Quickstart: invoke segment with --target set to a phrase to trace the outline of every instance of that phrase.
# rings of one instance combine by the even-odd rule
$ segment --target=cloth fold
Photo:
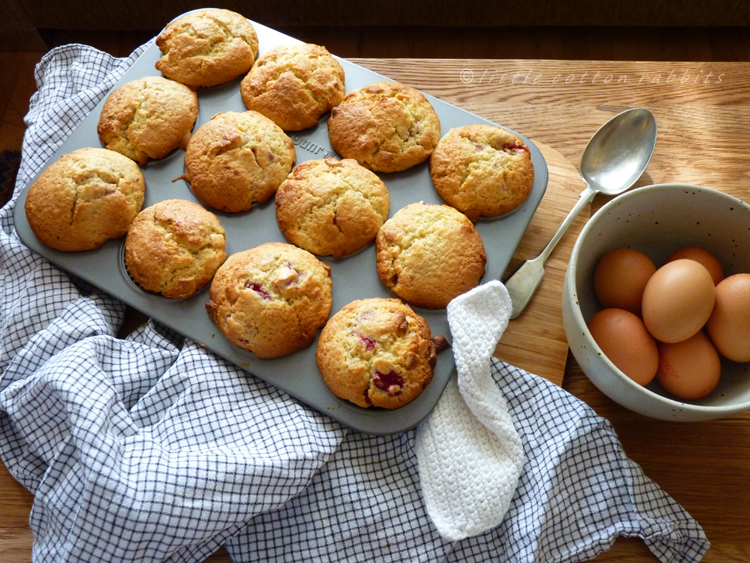
[[[88,47],[73,44],[50,51],[37,69],[38,91],[32,99],[15,197],[0,212],[0,455],[12,475],[35,494],[30,521],[34,535],[33,560],[46,563],[160,561],[198,563],[223,544],[236,562],[305,560],[316,561],[574,562],[590,558],[607,549],[618,535],[640,537],[663,562],[698,562],[709,545],[698,523],[626,457],[610,424],[579,400],[545,380],[491,358],[476,404],[500,391],[525,458],[509,507],[499,524],[483,532],[462,527],[463,540],[446,541],[430,519],[420,483],[415,430],[392,436],[365,436],[346,428],[152,321],[123,340],[115,338],[125,307],[113,298],[70,277],[27,249],[14,233],[13,214],[19,192],[78,123],[93,108],[141,52],[119,60]],[[452,397],[464,392],[458,383]]]
[[[442,536],[449,541],[455,541],[484,532],[501,522],[513,497],[524,462],[522,444],[509,413],[505,399],[493,380],[490,369],[490,359],[510,319],[511,304],[507,289],[498,281],[492,281],[456,298],[448,306],[447,314],[453,340],[453,351],[458,373],[457,382],[452,379],[436,407],[417,433],[416,451],[422,488],[428,513]]]

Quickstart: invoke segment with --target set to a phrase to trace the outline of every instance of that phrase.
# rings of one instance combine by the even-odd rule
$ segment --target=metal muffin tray
[[[98,251],[62,252],[47,247],[38,240],[29,227],[24,208],[28,185],[15,207],[15,225],[21,240],[30,248],[59,266],[182,334],[327,415],[360,432],[383,435],[409,430],[426,417],[436,404],[455,368],[450,349],[440,354],[432,381],[420,396],[410,403],[396,410],[364,409],[337,398],[329,390],[318,371],[315,356],[317,340],[307,348],[284,357],[264,360],[231,344],[208,317],[205,306],[209,298],[208,288],[187,299],[169,299],[141,290],[130,278],[124,265],[124,238],[106,242]],[[478,222],[477,229],[484,241],[488,258],[484,281],[499,278],[504,272],[546,189],[548,178],[546,162],[535,145],[521,135],[530,150],[535,170],[535,181],[531,194],[521,206],[508,215]],[[376,270],[375,245],[371,243],[361,251],[343,258],[322,257],[332,270],[333,300],[331,316],[353,300],[371,297],[395,297],[380,281]],[[270,241],[287,241],[278,227],[274,203],[273,199],[246,212],[234,213],[215,212],[227,233],[227,255],[233,254]],[[141,167],[146,181],[145,208],[163,200],[177,198],[200,202],[185,181],[171,181],[184,173],[184,151],[178,149],[163,159],[149,162]],[[420,201],[442,204],[430,178],[429,163],[424,163],[404,172],[379,175],[388,187],[391,201],[390,216],[407,204]],[[200,110],[195,130],[219,112],[247,110],[241,98],[239,78],[227,84],[198,90]],[[296,145],[297,163],[336,155],[330,144],[327,129],[328,115],[324,115],[317,126],[307,130],[288,133]],[[46,163],[46,167],[63,155],[83,147],[103,147],[96,130],[104,98]],[[440,117],[443,135],[453,127],[478,123],[493,123],[427,95]],[[142,55],[124,75],[115,87],[142,77],[161,75],[153,66],[161,55],[153,40]],[[339,58],[345,71],[347,92],[388,78]],[[296,44],[300,41],[253,22],[259,39],[259,54],[277,45]],[[433,335],[442,334],[451,341],[445,310],[414,309],[427,320]]]

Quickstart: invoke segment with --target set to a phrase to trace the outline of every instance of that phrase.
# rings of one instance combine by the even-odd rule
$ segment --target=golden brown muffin
[[[374,173],[364,168],[352,159],[339,160],[329,159],[307,161],[297,166],[278,189],[275,201],[279,226],[289,241],[317,255],[331,255],[339,257],[355,252],[374,240],[378,230],[388,217],[390,201],[386,186]]]
[[[305,129],[316,125],[322,115],[341,102],[345,93],[345,74],[341,65],[324,47],[312,44],[281,46],[270,49],[259,57],[241,84],[241,94],[247,108],[261,113],[271,119],[284,130],[293,131]]]
[[[44,171],[29,189],[25,206],[26,216],[35,235],[47,246],[64,251],[76,251],[97,249],[109,239],[124,236],[143,205],[145,190],[144,178],[137,164],[121,154],[101,148],[83,148],[63,156]]]
[[[407,305],[396,299],[370,298],[351,302],[329,320],[321,333],[316,352],[317,363],[324,381],[336,396],[365,408],[373,406],[393,409],[403,406],[419,396],[432,379],[438,349],[445,346],[445,338],[432,338],[428,323]]]
[[[272,358],[282,356],[306,347],[312,342],[318,329],[324,325],[329,315],[332,302],[330,268],[308,252],[286,243],[266,243],[255,248],[231,255],[216,273],[210,289],[210,300],[206,305],[208,314],[232,344],[254,353],[261,358]]]
[[[431,308],[444,308],[454,298],[477,286],[485,272],[486,254],[482,240],[472,223],[466,216],[449,206],[417,203],[408,205],[400,210],[380,228],[376,240],[378,273],[381,281],[398,296],[413,305]]]
[[[146,77],[122,85],[111,93],[104,104],[97,129],[100,138],[107,148],[120,153],[142,164],[146,163],[149,158],[156,159],[162,158],[178,147],[185,149],[199,111],[197,94],[186,85],[161,77]]]
[[[445,202],[467,215],[474,222],[480,217],[494,217],[515,210],[528,196],[534,184],[534,169],[529,149],[518,136],[501,127],[481,124],[452,128],[439,142],[430,160],[431,176],[436,189]]]
[[[258,41],[256,33],[250,22],[242,15],[229,10],[208,8],[187,13],[169,23],[157,38],[156,43],[163,55],[155,66],[167,77],[193,87],[207,87],[222,84],[248,72],[254,61],[258,51]]]
[[[192,295],[207,285],[226,258],[225,245],[226,239],[225,232],[216,216],[198,204],[187,200],[172,199],[160,202],[141,211],[135,219],[128,233],[125,244],[125,260],[127,269],[135,282],[144,289],[172,298],[184,298]]]
[[[181,178],[189,181],[194,192],[200,199],[210,206],[224,211],[237,212],[250,210],[253,204],[266,202],[274,194],[291,170],[296,158],[296,153],[293,142],[273,121],[254,111],[218,113],[194,133],[187,147],[185,157],[186,172]]]
[[[334,149],[345,158],[353,158],[369,169],[380,172],[393,172],[405,170],[426,160],[433,152],[440,136],[440,122],[437,114],[427,99],[419,91],[398,82],[378,82],[350,92],[339,105],[332,110],[328,124],[330,141]]]

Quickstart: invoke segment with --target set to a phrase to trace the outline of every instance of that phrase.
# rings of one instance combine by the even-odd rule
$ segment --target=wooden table
[[[460,60],[362,59],[353,61],[527,135],[541,148],[550,168],[549,188],[510,266],[537,254],[574,204],[583,186],[576,169],[586,142],[602,123],[624,109],[641,106],[653,111],[660,131],[657,146],[649,167],[637,185],[678,182],[706,185],[750,202],[750,63],[694,63],[520,60]],[[718,421],[685,424],[652,420],[623,409],[604,396],[588,381],[567,351],[560,306],[565,268],[576,236],[588,215],[585,211],[549,259],[545,281],[524,315],[512,321],[495,354],[503,359],[556,382],[612,421],[628,455],[700,522],[712,544],[704,562],[750,562],[750,412]],[[29,562],[32,536],[27,523],[32,497],[0,467],[0,561]],[[656,560],[640,540],[619,539],[610,551],[598,557],[597,561],[639,562]],[[231,561],[225,552],[218,552],[207,561]],[[593,203],[594,211],[607,200],[599,196]]]

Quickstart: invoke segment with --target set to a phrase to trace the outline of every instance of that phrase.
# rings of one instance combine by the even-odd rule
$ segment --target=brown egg
[[[726,278],[716,286],[716,303],[707,326],[711,338],[721,355],[735,362],[750,362],[750,274],[743,273],[730,276]]]
[[[658,365],[658,351],[656,342],[651,336],[638,316],[628,311],[621,309],[610,308],[599,311],[588,322],[589,331],[597,344],[609,360],[626,375],[641,385],[647,385],[655,376]]]
[[[667,258],[666,263],[680,259],[690,259],[698,262],[704,266],[709,272],[716,286],[724,277],[724,273],[721,264],[715,256],[703,248],[697,247],[686,247],[675,252]]]
[[[656,271],[656,266],[645,254],[633,249],[623,248],[609,252],[598,261],[594,276],[594,286],[596,296],[603,308],[618,308],[627,310],[637,315],[641,315],[641,307],[643,291],[649,279]]]
[[[663,342],[672,343],[683,341],[692,336],[702,328],[711,314],[715,299],[715,285],[707,269],[696,261],[685,259],[680,259],[663,265],[650,279],[644,291],[642,305],[643,320],[648,330],[654,338]]]
[[[676,343],[659,343],[659,365],[657,375],[657,380],[667,391],[680,398],[689,400],[702,398],[710,393],[716,386],[720,377],[720,359],[715,347],[701,330],[687,340]]]

